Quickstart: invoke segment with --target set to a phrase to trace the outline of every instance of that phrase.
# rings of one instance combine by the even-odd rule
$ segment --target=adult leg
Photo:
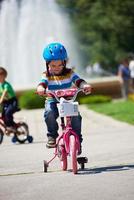
[[[125,80],[124,83],[125,93],[125,97],[127,100],[129,92],[130,82],[129,80]]]

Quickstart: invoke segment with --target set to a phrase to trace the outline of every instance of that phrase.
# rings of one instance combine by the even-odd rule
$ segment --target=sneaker
[[[52,137],[48,137],[48,141],[46,145],[47,148],[55,148],[56,146],[56,139]]]

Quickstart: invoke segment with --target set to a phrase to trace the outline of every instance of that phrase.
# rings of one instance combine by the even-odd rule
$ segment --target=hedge
[[[99,95],[93,95],[91,96],[87,95],[89,96],[84,96],[79,98],[78,100],[80,104],[95,104],[100,103],[111,102],[112,100],[113,99],[109,96]]]
[[[44,108],[45,98],[40,96],[36,94],[35,95],[35,90],[31,90],[24,92],[20,95],[19,100],[19,104],[21,108],[27,109],[31,109]],[[81,96],[77,98],[78,102],[81,104],[91,104],[102,103],[109,102],[113,99],[112,98],[108,96],[98,95],[90,95],[86,96]]]
[[[35,90],[28,90],[30,91],[23,92],[19,98],[19,104],[21,108],[30,109],[43,108],[44,106],[45,98],[40,96],[35,93]]]

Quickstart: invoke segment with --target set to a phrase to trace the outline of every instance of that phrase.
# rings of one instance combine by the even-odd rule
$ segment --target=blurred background
[[[133,40],[134,32],[134,1],[128,0],[82,0],[4,0],[0,2],[0,36],[1,40],[0,45],[0,65],[6,68],[9,73],[8,79],[13,84],[15,88],[33,88],[38,84],[41,74],[45,69],[45,64],[42,57],[42,51],[45,45],[51,42],[57,41],[63,43],[67,48],[70,60],[69,61],[69,66],[73,67],[84,77],[89,80],[94,77],[113,76],[117,75],[117,67],[121,60],[130,56],[128,55],[134,52],[134,38]]]
[[[63,43],[66,47],[68,51],[71,66],[77,66],[78,70],[83,65],[81,56],[79,52],[79,47],[77,43],[76,35],[74,34],[73,27],[69,18],[69,14],[62,9],[54,0],[2,0],[0,6],[0,36],[1,40],[0,43],[0,65],[4,67],[8,70],[8,80],[13,84],[16,89],[27,88],[34,88],[38,83],[40,79],[42,72],[45,71],[45,63],[42,56],[43,49],[48,43],[56,41]]]

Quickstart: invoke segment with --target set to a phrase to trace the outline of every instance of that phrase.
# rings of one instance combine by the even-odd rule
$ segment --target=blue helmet
[[[58,60],[63,60],[61,61],[66,60],[67,60],[68,57],[67,54],[65,47],[61,44],[59,43],[51,43],[44,49],[43,54],[43,58],[47,61]]]

